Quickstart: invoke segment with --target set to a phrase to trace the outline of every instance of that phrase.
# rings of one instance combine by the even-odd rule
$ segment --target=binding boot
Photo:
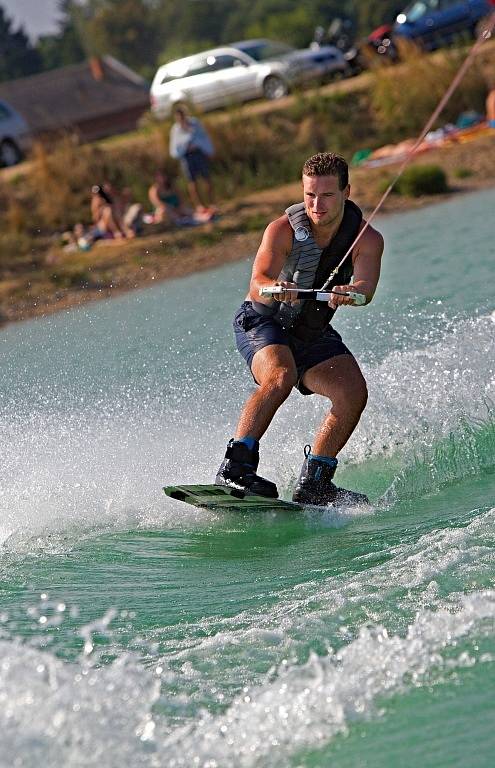
[[[338,462],[335,458],[311,455],[311,446],[307,445],[304,450],[305,458],[301,472],[293,494],[293,501],[303,504],[322,506],[329,504],[351,505],[360,504],[369,504],[369,500],[366,495],[338,487],[332,482]]]
[[[217,473],[215,481],[215,485],[227,486],[244,492],[250,495],[258,495],[273,498],[278,498],[277,486],[272,482],[256,474],[259,461],[259,449],[258,442],[252,439],[253,447],[249,447],[245,442],[231,439],[228,444],[225,457]]]

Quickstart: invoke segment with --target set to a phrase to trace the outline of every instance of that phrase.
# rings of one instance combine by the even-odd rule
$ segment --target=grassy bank
[[[386,68],[335,86],[299,94],[278,104],[255,104],[203,118],[215,142],[214,181],[223,215],[218,223],[188,230],[165,231],[134,240],[95,247],[91,251],[66,254],[60,246],[60,233],[80,221],[88,221],[90,185],[106,179],[118,187],[130,187],[135,199],[146,205],[147,188],[158,165],[175,174],[178,169],[167,153],[170,124],[150,124],[136,134],[95,145],[77,146],[70,137],[63,137],[52,151],[37,147],[27,173],[21,169],[0,180],[0,321],[28,317],[179,274],[252,253],[268,219],[299,197],[298,187],[287,183],[299,176],[301,164],[310,153],[330,148],[350,158],[357,149],[370,148],[415,135],[460,64],[458,52],[437,56],[433,67],[431,57],[413,57],[400,67]],[[493,136],[428,155],[428,163],[433,160],[445,168],[450,188],[467,188],[495,182]],[[482,111],[490,77],[495,83],[495,53],[492,45],[478,59],[440,121],[444,123],[468,108]],[[368,209],[376,202],[391,173],[388,169],[353,171],[354,198]],[[403,208],[403,199],[390,199],[389,208]]]

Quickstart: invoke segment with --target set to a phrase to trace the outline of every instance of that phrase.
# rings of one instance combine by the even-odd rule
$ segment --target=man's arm
[[[210,137],[205,128],[200,121],[196,119],[189,147],[189,149],[199,149],[206,155],[211,158],[214,154],[214,148]]]
[[[265,231],[254,262],[250,284],[250,300],[257,302],[272,305],[275,300],[271,298],[258,296],[260,288],[273,285],[277,279],[291,250],[293,231],[285,214],[269,224]],[[289,288],[296,284],[281,280],[278,284]],[[276,300],[290,300],[290,295],[279,295]]]
[[[366,304],[372,301],[380,276],[381,261],[384,245],[383,236],[373,227],[369,226],[355,247],[353,256],[354,272],[354,277],[352,285],[346,285],[334,286],[333,290],[342,293],[350,291],[366,295]],[[329,304],[334,308],[340,305],[351,305],[355,302],[349,296],[340,296],[333,294]]]

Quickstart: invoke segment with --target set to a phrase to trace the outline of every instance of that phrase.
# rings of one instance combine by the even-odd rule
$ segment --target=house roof
[[[0,98],[7,102],[24,117],[32,131],[36,133],[61,130],[97,118],[101,118],[130,109],[142,107],[143,111],[149,106],[149,87],[146,81],[126,66],[109,55],[100,58],[3,83],[0,83]]]

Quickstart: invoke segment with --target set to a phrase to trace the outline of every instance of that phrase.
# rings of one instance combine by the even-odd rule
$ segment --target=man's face
[[[338,221],[342,215],[345,201],[349,196],[350,189],[349,185],[343,190],[339,190],[339,181],[337,176],[307,176],[303,174],[302,178],[305,208],[310,221],[317,227],[327,227]]]

